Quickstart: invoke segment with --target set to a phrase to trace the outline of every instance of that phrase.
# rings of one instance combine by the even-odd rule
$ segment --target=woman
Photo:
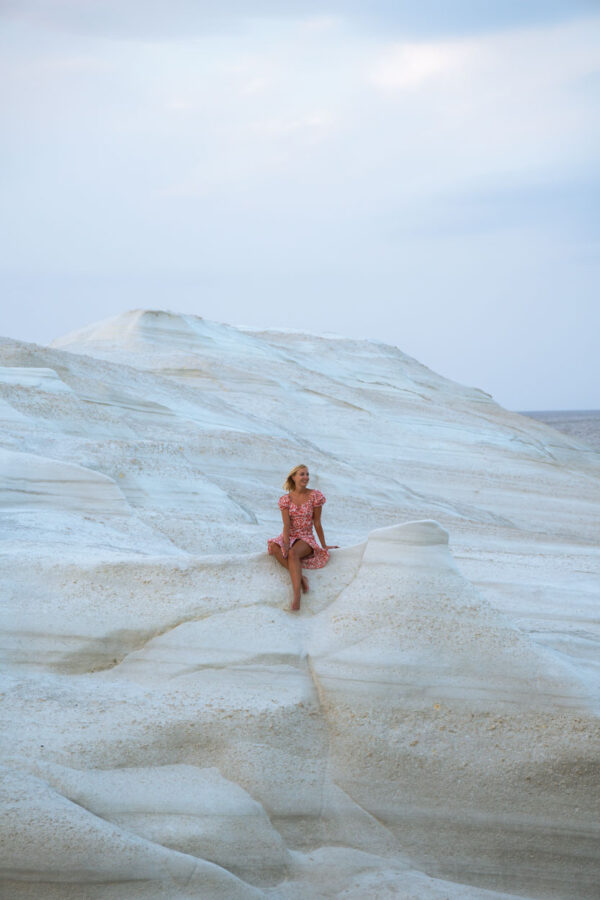
[[[293,599],[290,611],[300,610],[301,591],[306,593],[309,588],[307,578],[301,574],[301,568],[321,568],[328,562],[330,549],[337,549],[337,545],[326,545],[321,520],[321,507],[327,501],[320,491],[308,489],[309,475],[308,468],[304,465],[296,465],[288,475],[283,488],[289,492],[281,497],[278,502],[283,517],[283,532],[277,537],[268,541],[268,552],[276,558],[280,564],[289,571],[293,589]],[[317,545],[313,531],[313,523],[320,541],[322,546]]]

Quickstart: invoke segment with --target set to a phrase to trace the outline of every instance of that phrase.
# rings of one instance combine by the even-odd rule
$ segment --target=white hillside
[[[2,888],[11,899],[176,900],[187,898],[403,898],[468,900],[505,897],[593,899],[599,878],[597,807],[599,658],[598,601],[600,454],[545,425],[502,409],[484,391],[450,382],[390,345],[293,333],[252,331],[160,311],[135,310],[57,340],[48,348],[0,338],[0,525],[2,529],[3,769],[6,816],[0,830],[4,847]],[[327,496],[323,519],[328,540],[341,546],[324,569],[310,573],[311,589],[297,618],[284,612],[289,582],[266,551],[266,540],[281,530],[277,499],[286,470],[299,462],[309,465],[312,484]]]

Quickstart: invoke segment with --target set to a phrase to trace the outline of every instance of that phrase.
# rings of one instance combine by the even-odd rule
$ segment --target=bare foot
[[[300,605],[294,606],[296,605],[292,605],[284,608],[284,611],[291,612],[296,612],[300,610]]]
[[[301,576],[301,584],[302,592],[306,594],[309,590],[309,585],[308,580],[305,576]]]
[[[298,611],[300,608],[300,591],[298,591],[298,594],[294,593],[290,606],[290,611]]]

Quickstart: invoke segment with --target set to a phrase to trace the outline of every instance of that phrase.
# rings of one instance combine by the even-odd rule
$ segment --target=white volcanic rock
[[[221,868],[196,857],[174,852],[161,845],[148,841],[89,812],[79,803],[71,802],[40,779],[18,773],[3,773],[9,786],[0,793],[3,803],[3,882],[7,897],[40,896],[40,883],[44,884],[42,896],[70,896],[69,885],[86,892],[96,884],[122,882],[122,896],[127,896],[127,883],[162,884],[167,889],[179,883],[190,891],[205,891],[207,895],[224,900],[262,896]],[[52,888],[59,884],[61,893]]]
[[[40,764],[38,768],[47,783],[79,806],[124,829],[162,846],[213,862],[252,882],[281,881],[285,876],[289,861],[289,855],[279,835],[271,825],[261,806],[237,785],[225,780],[216,769],[182,765],[141,768],[124,768],[80,771],[53,764]]]
[[[115,515],[126,515],[130,510],[122,493],[112,479],[84,467],[31,454],[0,450],[0,464],[3,474],[3,481],[0,487],[0,505],[2,509],[47,509],[76,511],[84,514]]]
[[[244,331],[191,316],[136,310],[42,347],[0,340],[0,529],[0,636],[4,662],[0,755],[7,813],[0,827],[4,894],[12,900],[170,900],[206,898],[402,898],[469,900],[512,896],[593,900],[598,885],[598,519],[600,456],[573,438],[497,406],[485,392],[451,383],[389,345],[297,334]],[[277,502],[286,469],[301,461],[311,466],[311,482],[328,496],[322,519],[329,542],[343,544],[323,570],[312,572],[300,615],[286,613],[289,576],[266,553],[266,540],[282,528]]]
[[[29,367],[0,367],[0,384],[13,385],[29,388],[36,388],[45,393],[68,393],[72,390],[64,383],[53,369]]]

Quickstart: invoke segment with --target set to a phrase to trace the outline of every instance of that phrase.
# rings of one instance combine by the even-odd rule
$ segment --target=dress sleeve
[[[289,495],[285,494],[279,498],[278,504],[280,509],[285,509],[289,508],[290,502]]]
[[[319,491],[315,490],[313,494],[313,506],[321,506],[325,504],[326,500],[325,496]]]

